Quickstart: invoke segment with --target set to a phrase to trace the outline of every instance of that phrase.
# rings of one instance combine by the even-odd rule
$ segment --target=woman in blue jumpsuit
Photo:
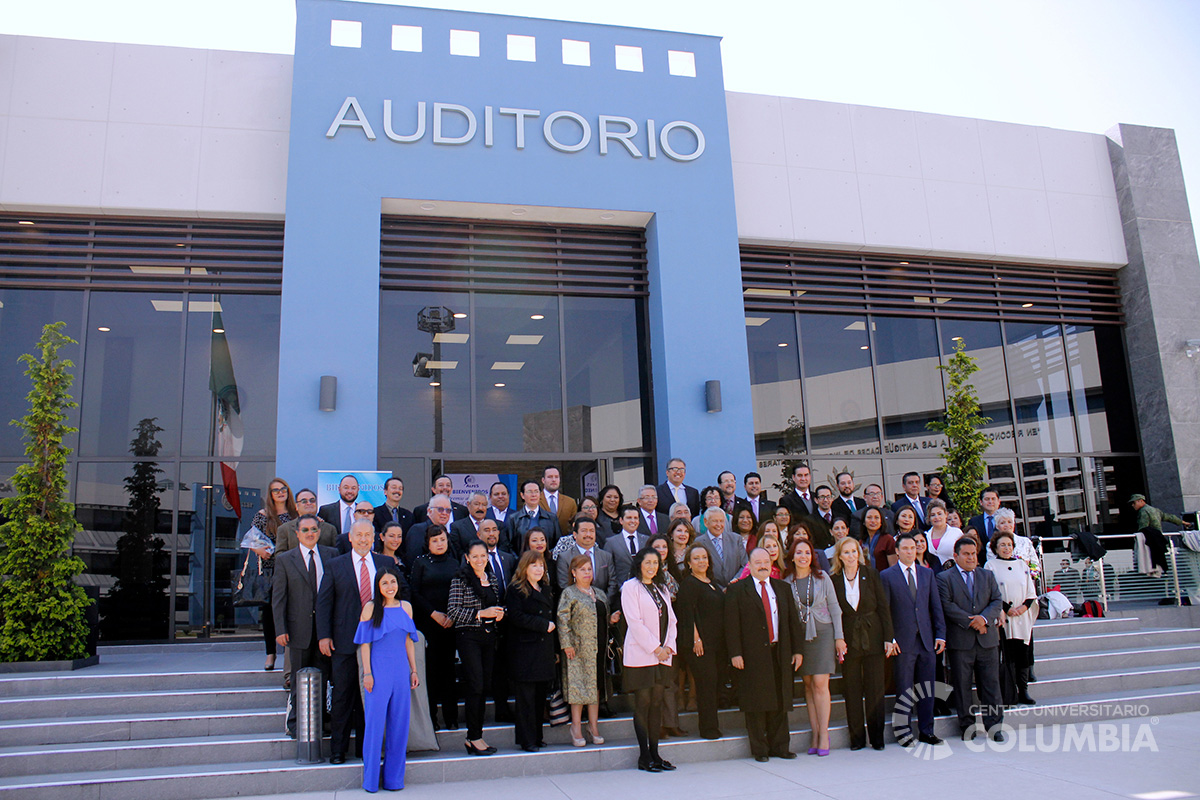
[[[369,792],[377,792],[380,785],[381,750],[386,737],[387,750],[382,759],[382,786],[388,790],[403,790],[409,726],[411,691],[419,685],[414,644],[418,637],[410,605],[398,598],[399,582],[391,571],[379,570],[376,575],[374,601],[365,604],[355,640],[361,647],[365,716],[363,789]]]

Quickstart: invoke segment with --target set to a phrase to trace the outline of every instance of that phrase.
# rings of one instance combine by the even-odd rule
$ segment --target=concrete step
[[[1186,628],[1145,629],[1133,631],[1075,636],[1061,636],[1044,639],[1038,638],[1039,629],[1035,627],[1034,639],[1036,657],[1040,659],[1045,656],[1127,649],[1144,646],[1153,647],[1162,647],[1171,645],[1200,644],[1200,628]]]
[[[271,733],[281,731],[284,708],[280,707],[232,711],[153,713],[43,719],[22,719],[0,722],[0,747],[29,746],[90,742],[129,741],[194,736]]]
[[[89,673],[85,670],[76,673],[14,676],[0,677],[0,698],[14,698],[65,695],[80,695],[122,693],[146,693],[179,690],[265,688],[282,688],[283,673],[279,671],[268,672],[259,670],[209,670],[165,673],[159,672],[124,672],[101,674]]]
[[[1063,636],[1079,636],[1134,631],[1142,628],[1142,622],[1136,617],[1122,617],[1088,618],[1077,617],[1059,620],[1040,620],[1035,623],[1034,632],[1035,637],[1041,640]]]
[[[1099,651],[1061,655],[1044,656],[1035,648],[1035,674],[1042,679],[1061,674],[1117,668],[1134,669],[1173,665],[1200,664],[1200,644],[1189,644],[1160,647],[1140,647],[1128,649]]]
[[[230,711],[248,708],[286,708],[286,694],[279,688],[251,688],[247,689],[212,689],[191,691],[179,690],[146,694],[136,692],[6,698],[0,699],[0,719],[6,720],[42,718],[62,718],[119,714],[171,712]]]

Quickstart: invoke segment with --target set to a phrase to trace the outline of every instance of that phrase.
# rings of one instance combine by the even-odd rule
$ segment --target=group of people
[[[345,763],[354,731],[368,791],[402,788],[411,694],[423,681],[434,728],[459,728],[455,660],[460,666],[468,755],[496,753],[483,736],[486,699],[493,697],[496,721],[513,721],[516,744],[526,752],[540,749],[547,699],[557,689],[569,705],[573,745],[591,742],[602,744],[598,718],[616,685],[632,702],[641,770],[674,770],[657,748],[662,737],[683,735],[678,713],[695,703],[700,737],[720,738],[718,708],[736,704],[744,713],[753,757],[792,758],[787,723],[796,675],[801,676],[812,733],[809,755],[829,755],[830,677],[840,670],[852,749],[883,748],[885,671],[890,658],[898,695],[945,672],[954,686],[963,734],[975,735],[972,677],[982,698],[984,728],[997,737],[1004,702],[1026,702],[1036,591],[1011,515],[992,488],[982,493],[983,514],[953,526],[940,480],[922,495],[920,475],[904,476],[905,495],[888,507],[877,484],[855,498],[853,476],[837,475],[837,494],[828,486],[811,487],[811,470],[801,463],[793,471],[793,487],[776,502],[767,499],[758,473],[744,475],[742,497],[730,471],[702,491],[687,485],[684,461],[671,459],[664,484],[643,486],[631,505],[614,485],[578,502],[561,492],[561,473],[553,465],[519,486],[520,508],[510,509],[507,485],[498,483],[458,504],[449,476],[436,479],[429,500],[410,511],[402,507],[403,481],[390,477],[381,506],[359,499],[356,479],[343,477],[337,501],[318,508],[315,493],[274,479],[253,524],[276,542],[274,553],[259,553],[274,574],[273,612],[262,615],[271,670],[276,644],[286,647],[289,670],[317,666],[332,680],[331,763]],[[896,731],[901,742],[940,742],[933,730],[932,692],[920,692],[914,731]],[[1001,689],[1001,654],[1012,679]],[[426,665],[422,676],[416,662],[422,646]]]

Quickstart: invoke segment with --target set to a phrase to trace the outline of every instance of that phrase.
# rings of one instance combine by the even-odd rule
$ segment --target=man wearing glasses
[[[370,522],[374,531],[374,523],[375,509],[371,502],[366,500],[360,500],[355,503],[353,510],[353,522],[365,521]],[[347,553],[353,549],[350,541],[349,532],[338,535],[335,545],[341,555]],[[380,538],[379,534],[375,534],[372,550],[377,551]]]
[[[671,506],[678,502],[686,504],[694,517],[700,513],[700,497],[697,488],[683,484],[686,474],[686,464],[682,459],[672,458],[667,463],[666,474],[667,480],[657,487],[657,512],[664,515],[669,514]]]
[[[870,484],[865,488],[864,493],[865,506],[854,512],[850,521],[850,535],[861,540],[863,523],[867,508],[873,507],[879,509],[884,519],[884,530],[889,534],[894,534],[894,514],[891,509],[885,506],[883,488],[877,484]]]
[[[276,555],[298,546],[298,530],[299,518],[278,526],[276,537]],[[318,507],[317,494],[311,489],[305,488],[296,493],[295,500],[300,516],[309,515],[316,515]],[[319,520],[319,533],[318,546],[334,547],[337,537],[337,531],[334,526],[323,520]]]

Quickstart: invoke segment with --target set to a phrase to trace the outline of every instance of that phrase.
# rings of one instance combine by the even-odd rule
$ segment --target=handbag
[[[570,720],[569,708],[564,697],[560,681],[556,680],[553,688],[547,698],[547,708],[550,726],[555,727],[567,724]]]
[[[271,579],[264,570],[262,561],[254,552],[249,552],[241,570],[233,570],[231,582],[233,588],[232,597],[234,607],[258,607],[270,605],[271,599]],[[250,567],[252,560],[255,567]]]

